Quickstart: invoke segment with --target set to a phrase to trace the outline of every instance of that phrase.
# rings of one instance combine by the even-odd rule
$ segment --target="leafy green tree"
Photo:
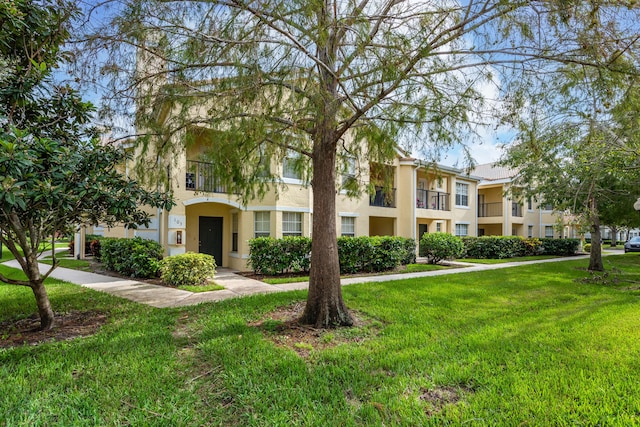
[[[93,107],[83,101],[69,87],[55,87],[50,82],[51,69],[62,56],[59,48],[68,35],[67,28],[73,6],[59,2],[51,5],[17,1],[0,3],[0,20],[3,24],[3,31],[0,35],[0,54],[10,68],[4,76],[6,86],[0,89],[0,242],[5,245],[17,260],[26,276],[26,280],[10,278],[0,274],[1,282],[32,288],[36,301],[43,330],[54,326],[54,314],[43,282],[58,265],[53,244],[56,234],[70,231],[79,225],[113,224],[122,222],[131,227],[149,222],[150,216],[143,210],[145,205],[171,208],[172,200],[161,194],[147,191],[119,172],[127,157],[122,149],[100,141],[93,130],[85,125],[90,121]],[[53,262],[47,272],[41,274],[37,259],[47,241],[51,242]]]
[[[106,75],[114,96],[106,111],[125,113],[135,108],[138,131],[148,136],[138,140],[149,152],[148,158],[171,157],[171,150],[182,150],[194,128],[210,139],[209,160],[213,163],[216,175],[246,201],[261,195],[280,180],[275,171],[264,172],[264,159],[278,162],[291,153],[298,155],[295,166],[313,187],[313,242],[309,294],[302,321],[319,326],[348,325],[353,322],[342,300],[336,238],[336,177],[354,159],[384,164],[396,155],[399,142],[407,149],[442,150],[468,136],[490,111],[479,90],[481,84],[500,85],[502,79],[518,79],[519,70],[541,70],[554,61],[606,67],[575,51],[575,46],[591,46],[591,39],[606,48],[623,48],[631,44],[637,28],[625,34],[620,23],[636,26],[638,10],[614,3],[566,1],[534,2],[473,2],[292,0],[167,2],[154,0],[120,2],[120,9],[94,28],[84,52],[107,50],[109,60],[93,72],[93,76]],[[365,174],[348,184],[351,195],[374,185]],[[99,56],[89,60],[83,69],[90,71]],[[593,36],[605,27],[611,30],[606,36]]]
[[[628,137],[629,133],[628,125],[633,122],[630,114],[624,117],[616,111],[623,109],[630,113],[628,103],[635,102],[632,96],[637,90],[638,79],[636,71],[625,58],[617,57],[609,70],[597,70],[569,64],[550,81],[542,85],[548,96],[532,100],[530,107],[530,114],[521,116],[519,123],[520,132],[519,139],[510,147],[503,163],[519,170],[516,183],[530,195],[541,196],[544,202],[551,203],[559,211],[568,210],[589,225],[592,245],[590,255],[589,270],[603,271],[601,248],[601,220],[615,214],[616,209],[632,209],[632,201],[624,202],[631,190],[640,184],[639,166],[640,146],[637,139]],[[637,120],[637,109],[633,114]]]

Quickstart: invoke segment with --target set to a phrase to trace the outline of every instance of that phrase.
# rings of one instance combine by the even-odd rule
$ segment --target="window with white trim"
[[[342,176],[342,187],[346,186],[351,181],[355,180],[356,170],[356,159],[352,157],[347,157],[344,161]]]
[[[469,186],[468,184],[460,183],[456,183],[456,191],[455,202],[456,206],[469,206],[468,203],[468,196]]]
[[[341,235],[347,237],[355,237],[355,217],[341,217]]]
[[[297,180],[301,180],[301,174],[298,168],[299,167],[298,163],[300,162],[299,155],[292,152],[287,154],[287,155],[283,160],[283,178],[293,179]]]
[[[455,235],[459,237],[463,237],[468,235],[468,231],[469,225],[467,224],[456,224],[455,227]]]
[[[553,209],[553,205],[551,203],[547,203],[543,205],[543,210],[548,211],[552,211]]]
[[[545,226],[545,237],[548,238],[553,238],[554,236],[554,231],[553,226]]]
[[[270,237],[270,211],[259,211],[254,213],[254,237]]]
[[[532,238],[533,236],[533,225],[528,225],[528,235],[527,233],[528,238]]]
[[[533,201],[531,196],[530,195],[527,199],[527,209],[529,210],[533,210]]]
[[[441,222],[437,222],[436,225],[436,232],[442,232],[442,224]]]
[[[282,231],[283,237],[292,236],[302,236],[302,213],[296,212],[282,212]]]

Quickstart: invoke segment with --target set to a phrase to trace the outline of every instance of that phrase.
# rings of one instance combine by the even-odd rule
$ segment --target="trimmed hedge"
[[[579,239],[531,238],[525,238],[518,236],[483,236],[481,237],[464,237],[463,241],[465,248],[465,257],[470,258],[503,259],[524,256],[539,255],[541,254],[566,256],[576,254],[579,244]]]
[[[552,255],[567,256],[575,254],[577,251],[580,243],[580,239],[561,239],[543,238],[545,239],[540,239],[542,243],[542,253],[548,255]]]
[[[134,238],[105,238],[101,240],[101,260],[104,266],[108,269],[130,277],[149,278],[157,276],[163,254],[163,249],[160,244],[154,241],[136,237]]]
[[[188,252],[183,254],[166,257],[160,261],[160,271],[163,282],[173,286],[195,286],[208,284],[208,279],[213,278],[216,271],[216,263],[214,257],[209,254]]]
[[[377,236],[371,237],[363,236],[361,237],[338,237],[338,251],[341,273],[372,272],[378,272],[392,269],[400,265],[415,262],[415,240],[389,236]],[[248,265],[257,273],[271,275],[286,273],[308,272],[310,267],[311,239],[306,237],[287,237],[280,239],[266,237],[249,240],[250,253],[248,261]]]
[[[262,237],[249,240],[249,244],[250,252],[248,260],[248,265],[258,274],[274,275],[289,272],[308,272],[310,267],[311,238],[305,237],[285,237],[281,239],[277,239],[270,237]]]
[[[464,245],[461,238],[448,233],[440,232],[434,233],[425,233],[420,240],[420,255],[427,258],[429,263],[436,264],[443,260],[461,257],[464,253]]]

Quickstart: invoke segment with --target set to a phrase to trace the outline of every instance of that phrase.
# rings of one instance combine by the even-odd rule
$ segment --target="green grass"
[[[91,272],[92,270],[89,261],[83,260],[79,260],[72,258],[56,258],[59,262],[59,267],[68,268],[82,271]],[[51,265],[53,260],[49,259],[44,259],[39,262],[46,264]]]
[[[379,328],[379,333],[325,350],[310,349],[308,360],[265,339],[260,329],[249,325],[277,307],[305,299],[306,292],[277,293],[177,309],[155,309],[72,285],[51,281],[48,288],[55,311],[96,309],[110,313],[110,321],[96,336],[0,351],[0,412],[4,424],[14,426],[63,425],[178,425],[319,426],[440,425],[501,426],[636,425],[640,423],[640,316],[639,291],[626,289],[640,283],[640,255],[606,256],[605,265],[629,283],[612,286],[578,283],[573,279],[589,277],[584,260],[521,266],[493,271],[471,272],[391,282],[345,286],[344,301]],[[29,289],[0,285],[0,322],[31,314],[36,309]],[[459,391],[462,400],[438,408],[421,398],[440,386]],[[360,336],[363,332],[345,328],[331,334]]]
[[[383,275],[398,274],[438,270],[448,268],[440,265],[424,264],[407,264],[404,269],[388,271],[375,274],[378,275]],[[292,277],[269,277],[261,279],[263,282],[276,285],[281,284],[303,282],[309,282],[309,276],[294,276]],[[343,278],[359,276],[357,275],[341,276]]]
[[[519,262],[539,260],[558,258],[557,256],[551,255],[537,255],[535,256],[527,256],[510,258],[502,259],[485,259],[469,258],[459,259],[455,261],[483,264],[496,264],[512,262]]]

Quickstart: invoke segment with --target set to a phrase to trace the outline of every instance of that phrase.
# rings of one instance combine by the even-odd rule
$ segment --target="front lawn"
[[[359,328],[319,332],[321,343],[343,342],[335,347],[296,342],[295,347],[307,350],[306,357],[280,344],[288,338],[278,335],[278,320],[264,322],[267,328],[254,326],[274,309],[304,300],[306,292],[277,293],[177,309],[155,309],[72,285],[54,282],[48,289],[56,312],[91,309],[107,313],[110,321],[93,337],[0,350],[0,414],[5,425],[191,425],[319,426],[336,425],[468,425],[472,426],[633,425],[640,423],[640,300],[640,256],[606,256],[606,268],[616,267],[616,284],[578,283],[575,278],[592,278],[585,270],[586,260],[520,266],[501,270],[465,273],[390,282],[345,286],[344,301],[367,323]],[[23,317],[36,309],[29,289],[0,285],[0,322]]]
[[[376,273],[358,273],[350,275],[342,275],[341,278],[360,277],[370,275],[386,275],[410,273],[418,272],[433,271],[448,268],[442,265],[438,265],[417,263],[415,264],[408,264],[400,267],[394,270],[385,271]],[[280,284],[303,282],[309,282],[309,275],[291,275],[279,277],[275,276],[271,277],[265,277],[257,279],[266,283],[275,285]]]
[[[470,258],[458,259],[455,261],[464,262],[482,264],[497,264],[513,262],[519,262],[541,260],[556,258],[559,256],[551,255],[536,255],[534,256],[526,256],[509,258],[499,259],[488,259]]]

